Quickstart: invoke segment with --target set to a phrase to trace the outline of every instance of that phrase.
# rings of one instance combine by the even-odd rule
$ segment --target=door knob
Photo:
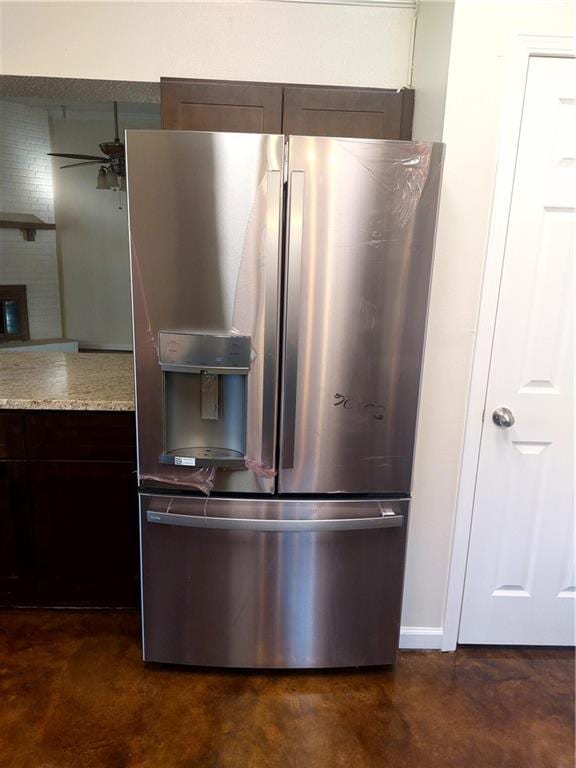
[[[499,407],[494,410],[492,416],[493,422],[498,426],[507,428],[512,426],[515,422],[515,418],[511,410],[505,407]]]

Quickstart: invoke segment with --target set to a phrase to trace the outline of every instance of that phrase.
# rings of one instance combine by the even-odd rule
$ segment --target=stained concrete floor
[[[14,768],[318,768],[574,768],[574,658],[571,649],[463,648],[452,654],[433,652],[401,652],[396,668],[332,673],[269,673],[223,672],[143,665],[140,658],[138,617],[132,613],[26,611],[0,611],[0,767]]]

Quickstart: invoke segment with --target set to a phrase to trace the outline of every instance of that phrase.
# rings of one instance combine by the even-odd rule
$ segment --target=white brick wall
[[[0,211],[4,213],[31,213],[48,222],[54,222],[54,210],[52,180],[52,163],[47,154],[50,150],[49,124],[47,110],[0,99]],[[25,242],[19,230],[0,229],[0,284],[25,284],[27,288],[30,337],[38,339],[62,336],[62,329],[55,231],[37,231],[35,242]]]

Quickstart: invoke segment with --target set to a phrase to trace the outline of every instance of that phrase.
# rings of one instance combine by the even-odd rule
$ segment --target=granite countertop
[[[131,354],[119,353],[12,352],[0,352],[0,409],[67,410],[98,411],[134,411],[133,358]]]

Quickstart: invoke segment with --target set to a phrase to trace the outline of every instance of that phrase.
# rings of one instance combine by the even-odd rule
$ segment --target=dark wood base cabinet
[[[0,604],[8,605],[17,601],[19,596],[29,591],[31,587],[30,582],[32,551],[30,511],[28,500],[28,490],[26,466],[25,461],[0,461]]]
[[[136,476],[134,415],[130,413],[14,411],[0,413],[0,606],[31,605],[48,606],[133,607],[138,604],[138,511]]]

